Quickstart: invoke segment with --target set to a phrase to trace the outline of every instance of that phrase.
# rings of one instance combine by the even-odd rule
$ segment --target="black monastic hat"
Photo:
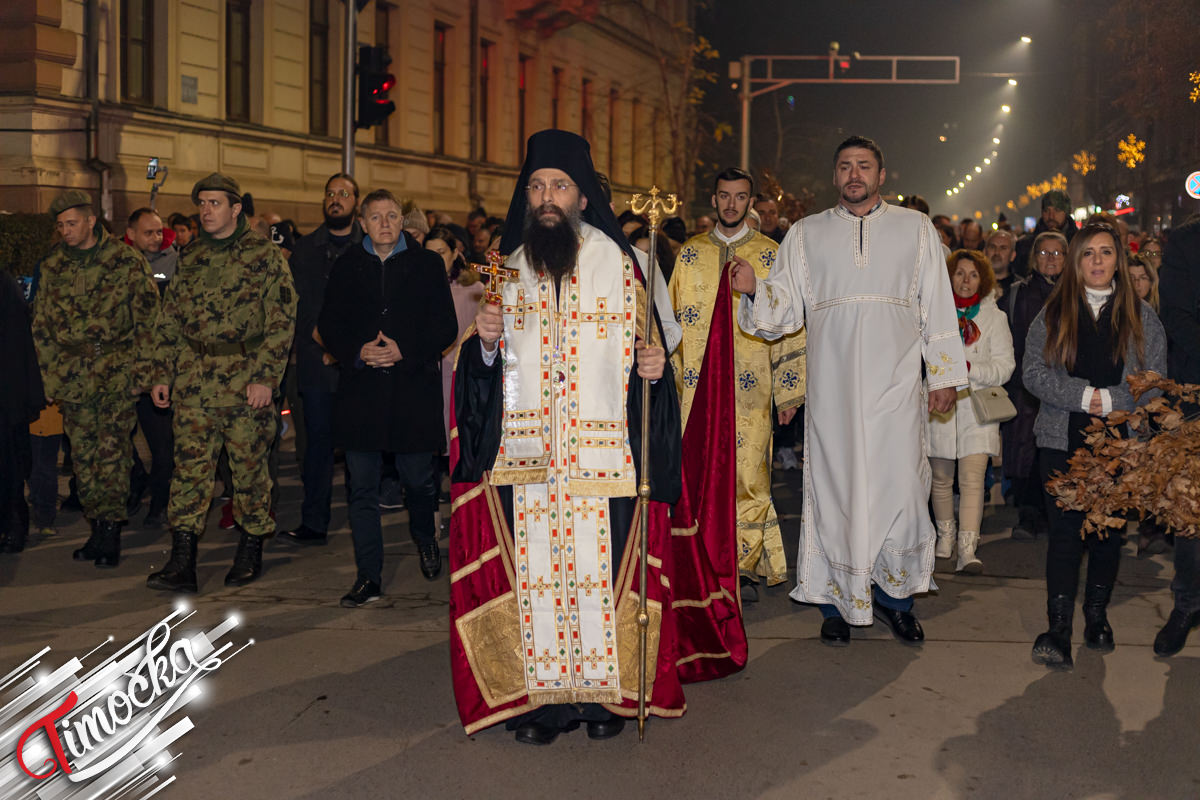
[[[584,221],[600,230],[620,246],[632,259],[639,277],[644,281],[634,249],[622,232],[617,220],[596,176],[588,141],[575,133],[556,129],[547,129],[535,133],[528,139],[525,161],[517,181],[509,208],[500,248],[501,255],[509,255],[522,244],[527,201],[525,189],[533,172],[543,168],[555,168],[563,171],[576,183],[587,200],[587,206],[582,215]]]

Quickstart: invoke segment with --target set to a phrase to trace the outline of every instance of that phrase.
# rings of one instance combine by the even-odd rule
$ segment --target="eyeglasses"
[[[1064,255],[1061,251],[1055,250],[1040,250],[1036,252],[1039,256],[1046,257],[1060,257]]]
[[[344,199],[351,197],[351,192],[343,189],[337,191],[331,190],[325,191],[325,196],[329,199],[340,197]]]
[[[1159,250],[1152,250],[1144,249],[1140,252],[1146,256],[1161,256],[1163,251]]]
[[[542,193],[548,188],[556,193],[565,193],[569,189],[578,185],[564,180],[563,180],[558,180],[548,184],[541,181],[534,181],[526,186],[527,191],[536,194]]]

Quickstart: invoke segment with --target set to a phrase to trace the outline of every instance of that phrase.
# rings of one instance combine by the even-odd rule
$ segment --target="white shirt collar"
[[[727,244],[731,243],[745,236],[748,227],[744,220],[741,226],[732,236],[727,236],[723,233],[721,231],[719,227],[715,227],[713,231],[717,238]]]

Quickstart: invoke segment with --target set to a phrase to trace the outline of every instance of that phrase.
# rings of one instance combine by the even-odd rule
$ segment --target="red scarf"
[[[981,333],[973,318],[979,310],[980,299],[978,292],[971,296],[964,298],[955,293],[954,298],[958,319],[960,335],[965,346],[970,346],[980,338]]]

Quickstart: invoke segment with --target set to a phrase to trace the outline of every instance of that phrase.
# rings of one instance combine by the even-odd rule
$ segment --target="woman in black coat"
[[[364,240],[339,257],[332,268],[317,329],[325,347],[338,361],[340,373],[334,404],[333,433],[335,445],[345,448],[350,477],[350,516],[359,573],[354,587],[341,604],[353,608],[380,597],[382,553],[378,487],[384,452],[393,454],[405,490],[411,533],[418,546],[422,572],[429,580],[439,575],[441,564],[434,524],[436,489],[433,484],[434,459],[444,446],[440,365],[442,352],[457,339],[457,321],[441,258],[401,230],[402,215],[397,200],[384,189],[366,195],[361,206]]]

